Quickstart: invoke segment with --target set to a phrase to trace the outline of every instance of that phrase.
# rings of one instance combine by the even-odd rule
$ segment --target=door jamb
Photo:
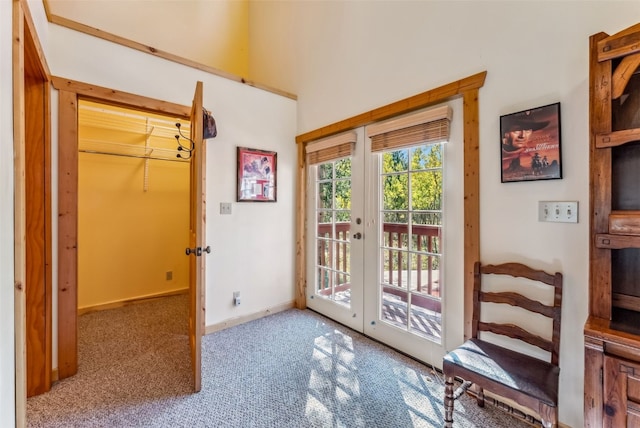
[[[51,222],[50,113],[50,73],[26,0],[14,0],[12,6],[13,43],[12,49],[13,99],[14,167],[14,319],[15,345],[15,423],[18,428],[26,425],[26,401],[28,389],[28,376],[38,376],[38,392],[49,390],[51,382],[51,334],[51,285],[52,279]],[[27,226],[26,212],[32,209],[32,197],[27,193],[26,177],[33,175],[42,179],[42,200],[37,207],[44,218],[38,220],[38,231],[43,231],[43,236],[36,236]],[[27,373],[27,355],[32,352],[27,346],[27,329],[43,342],[37,353],[38,372]],[[27,278],[38,277],[37,302],[32,302],[27,294]],[[33,162],[29,161],[26,154],[27,142],[30,147],[40,147],[45,151]],[[28,266],[30,248],[36,248],[43,253],[37,266]],[[33,322],[32,315],[28,315],[28,308],[39,311],[37,322]]]

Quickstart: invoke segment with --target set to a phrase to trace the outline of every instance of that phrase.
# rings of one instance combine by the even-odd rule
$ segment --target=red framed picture
[[[555,179],[562,179],[561,141],[560,122],[560,102],[532,109],[506,115],[500,117],[501,147],[501,182],[509,182]]]
[[[237,202],[276,202],[277,198],[277,152],[269,151],[248,148],[244,147],[237,147]]]

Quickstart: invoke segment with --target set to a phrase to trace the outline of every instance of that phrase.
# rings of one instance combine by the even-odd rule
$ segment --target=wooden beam
[[[465,340],[471,337],[473,306],[474,263],[480,260],[480,216],[479,212],[480,198],[480,182],[479,177],[480,173],[479,152],[479,117],[478,88],[463,93],[464,149],[464,274],[464,324]]]
[[[164,113],[186,119],[190,119],[191,107],[159,100],[99,86],[54,76],[51,78],[53,87],[61,91],[66,91],[75,93],[82,97],[97,100],[101,103],[119,106],[135,106],[139,109],[154,112]]]
[[[341,132],[353,129],[395,116],[406,113],[450,100],[459,96],[468,91],[482,87],[486,77],[486,71],[479,73],[416,95],[387,105],[333,124],[296,136],[296,143],[304,143],[326,137]]]
[[[307,272],[306,265],[306,199],[307,173],[304,144],[297,144],[297,160],[298,166],[297,170],[296,191],[296,245],[295,274],[295,307],[298,309],[306,309],[306,288],[307,284],[306,279]]]

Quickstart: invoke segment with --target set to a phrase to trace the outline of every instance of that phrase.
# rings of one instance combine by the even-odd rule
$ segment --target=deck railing
[[[392,294],[407,302],[407,292],[412,292],[412,304],[428,309],[440,312],[440,296],[439,275],[434,275],[439,269],[439,265],[434,264],[433,257],[422,252],[435,255],[439,252],[439,245],[442,227],[430,225],[411,225],[411,236],[409,236],[409,225],[398,223],[384,223],[383,228],[386,258],[386,266],[383,270],[383,282],[390,285],[384,285],[384,292]],[[318,225],[318,236],[326,239],[318,239],[318,265],[330,267],[337,271],[335,288],[333,277],[331,274],[320,293],[324,294],[331,293],[332,287],[334,292],[346,290],[350,287],[348,276],[341,272],[348,272],[349,264],[348,247],[350,240],[350,222],[340,222],[335,224],[335,238],[332,235],[332,223],[322,223]],[[415,265],[410,259],[404,260],[410,242],[416,243],[413,248],[418,251]],[[335,251],[336,266],[332,266],[333,251]],[[337,242],[335,246],[328,245],[332,238]],[[423,266],[423,257],[426,257],[426,266]],[[413,278],[415,278],[415,284],[411,284]]]

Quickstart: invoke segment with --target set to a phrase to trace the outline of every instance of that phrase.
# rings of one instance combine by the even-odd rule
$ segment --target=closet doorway
[[[189,244],[189,159],[180,150],[175,135],[180,135],[176,123],[180,123],[180,132],[189,135],[190,125],[188,120],[103,104],[87,100],[79,100],[78,108],[78,314],[111,308],[139,300],[189,292],[189,265],[183,251]]]
[[[205,168],[206,156],[203,141],[203,82],[197,82],[192,106],[188,107],[53,76],[52,83],[58,94],[58,250],[58,378],[62,379],[74,375],[78,368],[78,332],[77,327],[78,297],[78,202],[79,178],[78,160],[80,153],[78,116],[79,104],[85,99],[108,105],[187,120],[190,124],[190,134],[183,146],[189,149],[189,192],[188,205],[189,209],[188,246],[192,251],[188,252],[189,287],[189,340],[191,352],[193,391],[199,391],[201,386],[201,340],[204,318],[204,285],[205,269],[204,258],[206,245],[204,240],[205,222],[204,206],[205,202]],[[183,247],[176,249],[186,258]]]

